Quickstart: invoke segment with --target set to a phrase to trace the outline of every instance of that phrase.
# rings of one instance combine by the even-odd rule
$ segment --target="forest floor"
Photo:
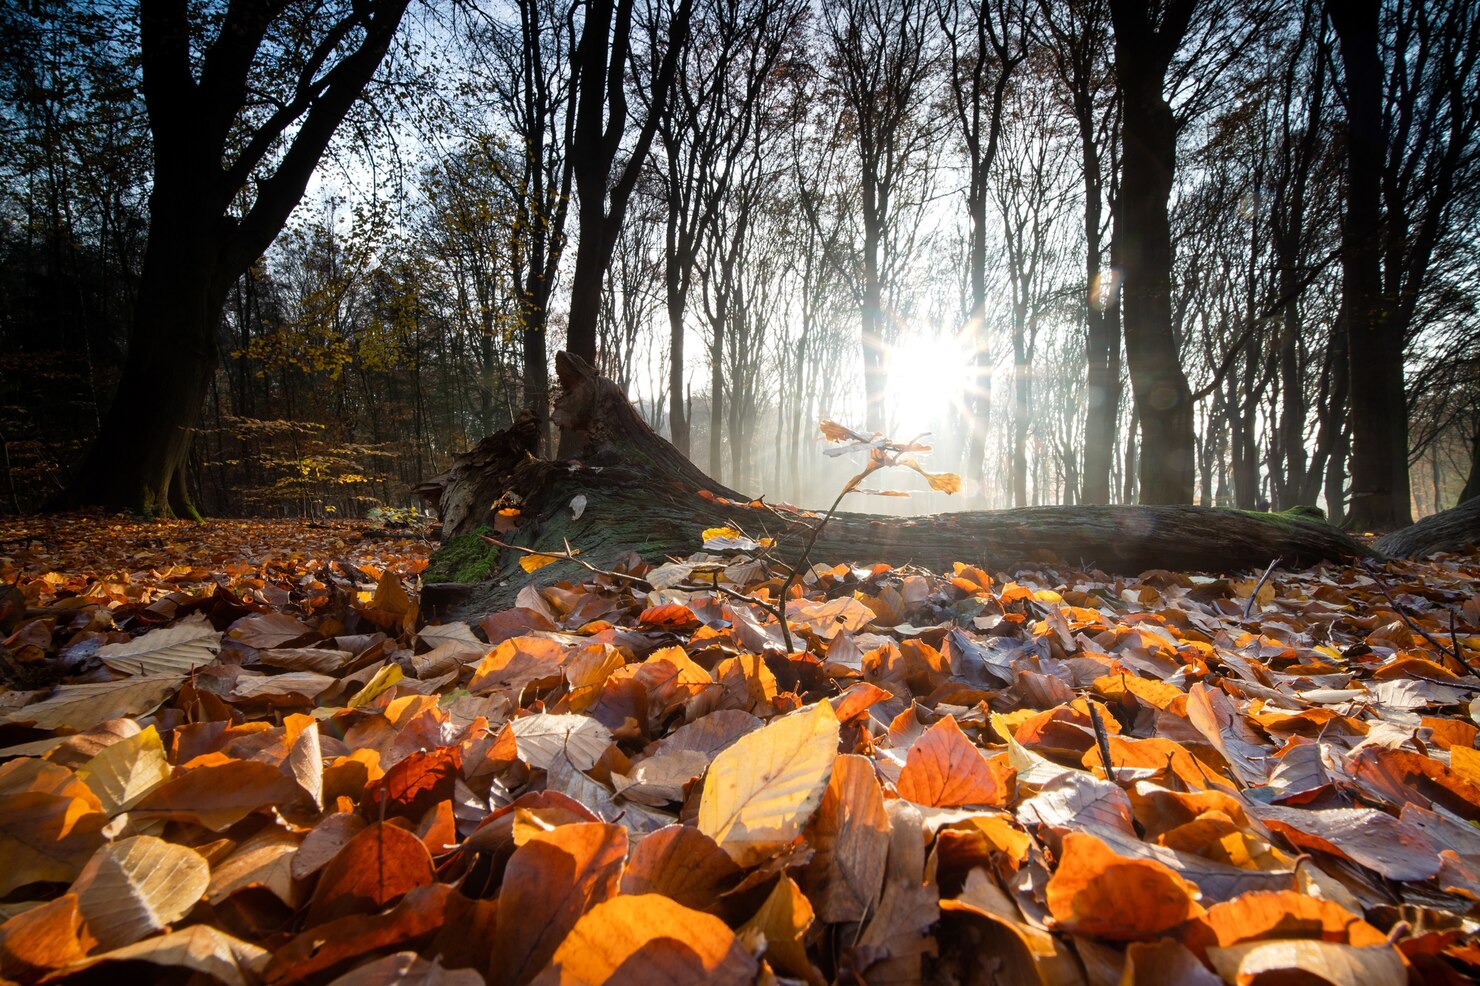
[[[1160,570],[1129,578],[1066,570],[1016,574],[816,565],[787,609],[796,652],[787,654],[770,602],[781,581],[742,556],[627,568],[626,579],[592,574],[566,559],[570,583],[521,591],[517,606],[469,625],[427,625],[418,615],[418,576],[435,544],[420,535],[351,522],[221,521],[201,525],[73,516],[0,520],[0,977],[17,982],[91,981],[102,976],[251,983],[753,982],[1034,983],[1463,982],[1480,972],[1480,756],[1475,718],[1480,709],[1480,555],[1217,578]],[[681,590],[698,572],[715,590]]]

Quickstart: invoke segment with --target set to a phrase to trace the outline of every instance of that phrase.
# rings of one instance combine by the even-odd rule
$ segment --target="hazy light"
[[[965,340],[947,334],[930,336],[921,334],[907,337],[890,349],[887,355],[888,388],[886,406],[894,433],[891,437],[904,441],[923,432],[935,432],[938,439],[941,431],[952,423],[952,407],[961,408],[972,380],[972,350]]]

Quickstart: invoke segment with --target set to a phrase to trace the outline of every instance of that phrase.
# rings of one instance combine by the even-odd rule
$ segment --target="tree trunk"
[[[751,505],[751,498],[714,482],[647,426],[613,382],[599,378],[587,363],[562,352],[555,361],[563,393],[555,405],[555,423],[583,434],[587,450],[579,462],[542,460],[529,455],[529,437],[520,426],[486,439],[447,473],[417,490],[444,509],[444,539],[467,534],[489,521],[487,505],[520,505],[519,528],[501,537],[513,544],[545,551],[563,551],[567,541],[591,564],[610,571],[634,553],[651,563],[701,550],[703,529],[738,524],[752,535],[776,537],[778,557],[793,564],[815,515]],[[1048,565],[1097,567],[1109,572],[1136,573],[1149,569],[1241,571],[1262,568],[1277,556],[1290,566],[1373,555],[1365,547],[1325,524],[1283,515],[1260,515],[1185,505],[1048,507],[954,513],[908,519],[841,512],[824,527],[811,557],[814,561],[910,564],[948,572],[955,561],[986,565],[995,572]],[[457,614],[475,617],[510,604],[520,588],[587,574],[570,562],[554,563],[527,576],[513,551],[503,553],[488,581],[458,592]],[[584,495],[585,509],[575,518],[572,501]],[[453,593],[434,589],[429,596],[447,601]]]
[[[1344,0],[1326,7],[1337,36],[1346,80],[1347,98],[1345,212],[1342,227],[1342,326],[1347,338],[1352,423],[1351,500],[1346,522],[1357,530],[1384,531],[1412,523],[1407,463],[1406,404],[1403,380],[1403,337],[1387,324],[1381,265],[1381,188],[1384,148],[1383,125],[1383,70],[1380,54],[1380,0]]]
[[[217,363],[216,334],[231,281],[217,277],[214,246],[186,209],[171,208],[168,201],[155,203],[126,364],[112,406],[69,488],[51,506],[56,510],[91,504],[151,516],[200,518],[186,490],[184,471],[194,424],[202,409]],[[155,198],[173,199],[175,190],[161,191]]]
[[[1426,517],[1416,523],[1385,535],[1377,540],[1373,546],[1378,550],[1392,557],[1419,558],[1438,552],[1457,552],[1480,544],[1480,497],[1465,500],[1455,507]]]
[[[1122,168],[1117,204],[1116,234],[1123,271],[1122,306],[1124,339],[1134,401],[1141,422],[1140,503],[1192,503],[1195,469],[1193,405],[1172,322],[1171,293],[1172,244],[1168,206],[1175,167],[1176,123],[1164,91],[1166,69],[1186,29],[1196,0],[1173,3],[1160,30],[1152,28],[1148,8],[1135,0],[1111,0],[1116,42],[1116,71],[1124,103],[1121,128]]]

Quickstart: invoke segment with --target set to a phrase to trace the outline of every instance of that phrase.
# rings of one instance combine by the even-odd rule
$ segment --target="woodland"
[[[27,0],[0,15],[0,983],[841,984],[1447,984],[1480,979],[1480,90],[1480,6],[1469,0]]]

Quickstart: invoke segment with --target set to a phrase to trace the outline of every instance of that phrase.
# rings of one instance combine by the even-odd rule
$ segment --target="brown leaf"
[[[397,763],[380,778],[367,784],[361,799],[361,811],[369,820],[388,816],[418,819],[439,802],[451,798],[461,769],[461,749],[457,746],[447,746],[423,752],[416,752]]]
[[[425,846],[414,834],[388,823],[376,822],[353,837],[324,869],[309,905],[306,926],[310,927],[350,915],[375,911],[400,898],[413,889],[431,884],[435,878],[432,859]]]
[[[144,940],[95,956],[67,970],[68,974],[102,965],[117,963],[144,963],[169,969],[189,970],[228,986],[255,986],[268,963],[270,954],[267,950],[206,925],[194,925],[168,934]]]
[[[621,826],[598,823],[576,823],[537,834],[514,852],[505,871],[493,948],[495,977],[506,986],[524,986],[549,962],[579,919],[594,905],[616,895],[627,850],[627,832]]]
[[[815,852],[802,877],[821,920],[828,923],[857,922],[872,912],[879,895],[890,843],[890,827],[882,793],[871,763],[864,756],[839,755],[817,811],[807,829],[808,841]]]
[[[45,973],[83,959],[96,942],[88,931],[82,919],[76,894],[67,894],[59,898],[24,911],[0,925],[0,974],[14,980],[38,978]]]
[[[686,825],[670,825],[643,837],[633,848],[621,881],[621,891],[625,894],[662,894],[687,907],[697,910],[708,910],[739,880],[742,871],[714,841],[694,827]]]
[[[209,866],[199,852],[150,836],[137,836],[101,847],[85,866],[71,888],[90,933],[104,949],[120,948],[162,929],[187,914],[206,891],[210,879]]]
[[[103,841],[102,830],[108,819],[94,793],[64,768],[38,760],[18,759],[0,766],[0,895],[6,895],[18,888],[34,882],[71,882]]]
[[[1226,982],[1244,986],[1258,982],[1317,982],[1334,986],[1369,986],[1380,983],[1405,983],[1408,979],[1408,970],[1399,952],[1391,945],[1360,947],[1308,940],[1257,942],[1224,948],[1209,948],[1209,959]]]
[[[295,802],[299,796],[299,788],[295,781],[270,764],[259,761],[236,760],[195,767],[152,789],[138,804],[131,815],[141,818],[159,818],[193,822],[215,831],[222,831],[259,809]]]
[[[329,986],[483,986],[484,978],[474,970],[465,968],[449,970],[412,952],[397,952],[357,967],[331,982]]]

